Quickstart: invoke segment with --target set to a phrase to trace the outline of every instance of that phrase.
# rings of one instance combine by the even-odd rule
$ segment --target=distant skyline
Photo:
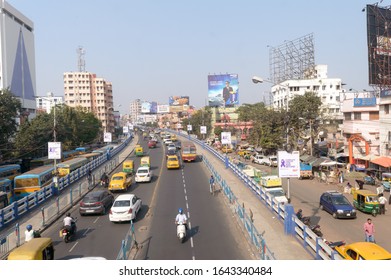
[[[130,1],[120,0],[109,2],[101,0],[65,1],[41,0],[30,1],[22,0],[8,0],[10,4],[34,22],[37,95],[43,96],[50,92],[57,96],[63,96],[63,72],[78,71],[78,58],[77,49],[81,46],[85,51],[85,70],[113,83],[114,108],[124,114],[129,113],[129,102],[138,99],[167,104],[170,96],[189,96],[190,104],[198,108],[207,104],[208,92],[208,75],[233,73],[238,74],[240,103],[269,102],[270,83],[254,84],[251,79],[255,75],[269,80],[269,46],[277,47],[288,41],[292,41],[309,34],[313,34],[315,47],[315,64],[328,64],[328,78],[341,78],[347,90],[351,88],[358,91],[371,89],[368,84],[368,70],[366,13],[361,10],[372,2],[357,0],[312,2],[303,0],[289,1],[236,1],[230,0],[168,1]],[[389,1],[383,1],[380,6],[390,6]]]

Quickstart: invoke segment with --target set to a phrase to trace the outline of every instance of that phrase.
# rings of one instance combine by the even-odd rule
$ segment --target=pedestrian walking
[[[214,194],[215,188],[214,190],[215,184],[215,180],[213,175],[212,174],[209,181],[210,185],[210,193],[214,195]]]
[[[378,214],[385,214],[385,206],[387,202],[387,200],[382,193],[379,195],[379,199],[380,213]]]
[[[375,240],[374,235],[375,231],[374,224],[373,224],[371,219],[369,218],[368,218],[366,223],[365,221],[364,225],[365,241],[368,242],[376,243]]]

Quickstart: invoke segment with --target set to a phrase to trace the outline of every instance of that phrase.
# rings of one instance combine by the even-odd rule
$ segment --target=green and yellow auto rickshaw
[[[380,208],[379,204],[378,195],[368,190],[354,190],[353,193],[353,204],[355,208],[365,213],[369,213],[373,216],[375,217],[376,215],[380,213]]]

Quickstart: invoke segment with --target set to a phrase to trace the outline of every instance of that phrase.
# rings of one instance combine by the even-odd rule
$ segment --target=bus
[[[100,156],[102,155],[100,153],[96,153],[92,152],[93,153],[88,153],[77,156],[79,157],[86,158],[88,161],[89,162],[99,157]]]
[[[94,153],[100,153],[101,155],[106,154],[108,150],[110,151],[118,146],[116,145],[108,144],[110,145],[107,145],[98,149],[91,151]]]
[[[0,168],[0,179],[6,178],[10,180],[13,180],[15,176],[22,174],[21,173],[21,166],[18,164],[10,164],[6,165],[1,165]]]
[[[13,181],[9,180],[11,179],[3,178],[5,179],[0,179],[0,209],[1,209],[7,206],[11,203],[12,203],[13,187]]]
[[[57,164],[57,169],[59,177],[63,177],[69,174],[75,170],[88,163],[88,162],[87,158],[79,157],[75,157],[77,158],[70,159],[61,163]]]
[[[40,190],[42,188],[49,185],[53,181],[54,171],[54,167],[51,165],[45,165],[41,166],[17,176],[14,179],[14,187],[15,201],[29,195]]]
[[[67,160],[75,157],[79,155],[79,151],[75,150],[70,150],[68,151],[64,151],[62,154],[62,160]]]
[[[197,152],[195,144],[191,142],[184,142],[182,145],[181,154],[183,162],[184,161],[189,161],[187,162],[196,161],[197,157]]]
[[[37,158],[30,161],[30,169],[33,169],[42,166],[49,165],[53,165],[54,163],[54,159],[49,159],[46,155],[46,157]]]

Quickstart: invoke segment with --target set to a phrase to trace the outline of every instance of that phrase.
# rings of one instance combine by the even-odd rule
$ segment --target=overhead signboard
[[[295,151],[293,153],[289,153],[285,151],[279,151],[278,154],[278,165],[279,177],[282,178],[299,178],[300,176],[300,159],[299,152]]]
[[[169,105],[157,105],[157,113],[169,113],[170,111]]]
[[[192,131],[192,125],[187,125],[187,131]]]
[[[107,141],[108,143],[112,142],[112,133],[108,132],[107,132],[105,133],[104,134],[104,140],[105,144]]]
[[[232,143],[231,140],[231,132],[221,132],[221,143],[224,145],[228,145]]]
[[[205,126],[200,126],[200,133],[202,134],[206,134],[207,132],[207,127]]]

